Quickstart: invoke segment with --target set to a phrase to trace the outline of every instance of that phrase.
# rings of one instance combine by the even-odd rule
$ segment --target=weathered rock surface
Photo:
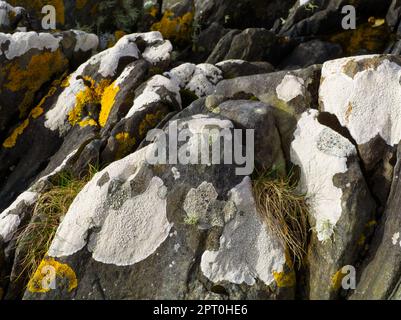
[[[300,167],[301,175],[299,187],[302,194],[306,194],[310,207],[310,224],[313,230],[307,258],[309,271],[308,288],[310,299],[330,299],[337,298],[341,285],[339,273],[344,266],[354,265],[365,244],[364,239],[368,237],[366,225],[374,219],[375,209],[375,203],[371,196],[358,163],[357,151],[350,141],[333,130],[319,123],[317,110],[304,112],[298,123],[297,128],[294,134],[295,138],[291,145],[291,159],[294,164]]]
[[[156,142],[111,165],[96,175],[77,197],[60,226],[44,262],[49,261],[60,268],[69,268],[70,275],[58,281],[57,289],[40,293],[41,273],[35,274],[25,295],[26,299],[74,298],[104,299],[167,298],[192,299],[255,298],[292,297],[294,280],[291,270],[286,264],[285,247],[269,231],[256,212],[249,178],[235,175],[235,165],[149,165],[148,160],[158,148],[165,148],[164,140],[159,138]],[[230,121],[214,117],[195,116],[175,122],[179,131],[186,129],[190,130],[192,144],[179,144],[179,155],[188,151],[197,156],[199,151],[192,146],[209,126],[224,129],[234,128]]]

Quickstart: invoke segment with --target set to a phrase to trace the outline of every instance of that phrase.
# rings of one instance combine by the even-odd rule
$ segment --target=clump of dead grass
[[[288,249],[292,256],[293,262],[301,266],[305,255],[308,238],[308,213],[309,209],[305,195],[300,194],[297,190],[297,181],[296,174],[292,171],[286,176],[281,175],[276,171],[265,171],[261,172],[257,172],[253,180],[253,190],[258,212],[271,230],[286,244]]]

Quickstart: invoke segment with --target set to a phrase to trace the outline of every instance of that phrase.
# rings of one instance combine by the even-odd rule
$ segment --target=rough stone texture
[[[286,15],[291,7],[295,2],[295,0],[286,1],[280,0],[275,0],[267,2],[258,0],[253,0],[247,1],[241,0],[235,1],[235,3],[222,0],[195,0],[195,17],[199,23],[207,25],[214,22],[224,25],[230,28],[239,28],[244,29],[248,27],[260,27],[271,28],[276,20]]]
[[[127,98],[129,102],[130,89],[135,88],[147,73],[147,69],[163,70],[169,64],[172,47],[170,42],[163,39],[160,33],[155,32],[140,34],[133,34],[123,37],[115,46],[92,57],[66,78],[61,81],[54,82],[33,113],[16,128],[5,141],[0,151],[0,170],[5,178],[1,183],[2,187],[0,194],[0,207],[4,208],[21,192],[39,177],[51,172],[62,163],[66,155],[97,138],[99,133],[107,123],[110,114],[116,104],[116,108],[123,108],[121,101]],[[135,72],[139,79],[124,80],[133,67],[132,63],[142,70]],[[46,144],[43,143],[43,137],[46,137]],[[115,122],[117,117],[112,116]],[[127,86],[126,89],[120,85]]]
[[[43,293],[30,289],[25,294],[26,299],[74,298],[79,299],[137,299],[234,298],[257,299],[278,297],[289,298],[293,293],[292,283],[279,281],[284,274],[291,273],[291,269],[287,266],[283,244],[278,241],[261,221],[255,210],[249,178],[234,175],[235,165],[150,165],[147,161],[156,149],[164,146],[159,140],[100,171],[77,197],[60,226],[48,253],[50,257],[46,259],[68,267],[77,281],[77,287],[68,292],[70,284],[66,279],[59,278],[56,289]],[[184,151],[198,153],[192,146],[206,128],[211,127],[231,129],[232,122],[215,117],[196,116],[176,122],[179,130],[189,129],[191,133],[190,144],[179,143],[179,154]],[[36,273],[31,280],[40,285],[40,273]],[[226,241],[234,235],[229,246]]]
[[[309,271],[308,288],[310,299],[332,299],[338,297],[340,287],[337,282],[337,274],[341,268],[347,265],[354,265],[365,244],[361,239],[368,237],[366,225],[374,219],[375,209],[375,203],[371,196],[359,166],[356,149],[347,139],[331,129],[322,125],[318,121],[318,112],[314,110],[304,113],[298,123],[297,129],[294,134],[295,138],[291,146],[291,159],[294,164],[300,167],[301,174],[299,190],[302,194],[306,194],[310,208],[310,222],[313,232],[307,258]]]
[[[283,71],[266,74],[262,74],[250,76],[240,77],[233,79],[221,81],[216,88],[215,95],[230,98],[244,99],[245,98],[257,99],[269,105],[273,106],[277,125],[281,136],[283,151],[289,161],[289,154],[290,144],[293,139],[293,132],[295,131],[297,120],[302,113],[309,108],[317,108],[317,100],[318,88],[320,80],[320,66],[313,66],[302,70],[290,71]]]
[[[388,194],[392,178],[392,172],[394,153],[394,147],[401,139],[400,115],[397,101],[401,91],[398,79],[401,69],[400,65],[401,61],[397,56],[362,56],[336,60],[325,63],[322,70],[322,82],[319,95],[321,110],[335,115],[340,125],[348,130],[349,134],[358,146],[359,153],[369,177],[369,183],[372,187],[373,192],[384,207]]]

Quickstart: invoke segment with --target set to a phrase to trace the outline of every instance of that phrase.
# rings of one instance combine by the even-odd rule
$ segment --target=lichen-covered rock
[[[249,61],[266,61],[275,64],[281,59],[282,52],[281,45],[278,40],[278,39],[274,33],[263,28],[250,28],[240,32],[236,30],[232,30],[225,34],[215,46],[213,51],[209,56],[208,61],[214,63],[225,60],[238,59]]]
[[[5,206],[39,176],[46,175],[59,166],[68,154],[95,139],[106,125],[110,114],[115,121],[124,116],[129,105],[131,91],[136,89],[151,70],[163,70],[169,64],[172,47],[170,42],[163,39],[160,33],[155,32],[140,34],[132,34],[121,38],[115,46],[92,57],[62,81],[57,81],[51,86],[49,91],[32,111],[30,116],[17,127],[5,141],[0,151],[0,172],[4,172],[5,179],[2,183],[2,189],[0,193],[0,207]],[[81,41],[81,46],[86,47],[85,43]],[[121,114],[116,118],[114,112]],[[46,136],[46,144],[42,143]],[[136,71],[131,70],[136,66]],[[113,111],[115,105],[117,110]]]
[[[290,146],[299,116],[306,110],[310,108],[317,108],[317,98],[320,79],[320,66],[313,66],[305,69],[293,71],[284,71],[240,77],[222,81],[217,85],[214,95],[228,98],[247,99],[257,99],[273,107],[277,126],[281,136],[282,146],[287,159],[290,159],[289,152]]]
[[[0,34],[0,63],[1,67],[0,76],[0,133],[12,125],[11,121],[15,118],[25,119],[32,109],[37,94],[44,84],[59,76],[68,69],[70,60],[75,59],[75,64],[79,61],[77,53],[83,53],[81,60],[89,57],[98,44],[97,36],[80,32],[68,32],[56,34],[29,32],[20,32],[12,34]],[[15,142],[14,135],[2,143],[6,147],[12,147]],[[34,111],[31,117],[37,117],[38,113]]]
[[[25,9],[21,7],[14,7],[9,4],[5,1],[0,1],[0,32],[9,32],[15,30],[21,21],[27,18]]]
[[[401,130],[397,100],[401,92],[401,88],[398,81],[401,69],[401,60],[395,56],[361,56],[336,60],[325,63],[322,70],[322,81],[319,96],[322,111],[335,115],[340,125],[349,131],[349,136],[356,142],[361,159],[368,174],[369,183],[372,187],[373,192],[383,207],[386,202],[391,184],[394,161],[394,146],[398,144],[401,139]]]
[[[42,194],[50,189],[52,179],[56,177],[61,172],[72,166],[77,150],[68,155],[61,165],[48,175],[41,178],[27,190],[19,195],[17,199],[6,209],[0,213],[0,257],[4,257],[0,261],[0,288],[8,288],[3,291],[6,299],[15,299],[21,297],[24,289],[25,275],[24,265],[19,262],[24,256],[18,252],[27,244],[23,243],[17,243],[18,236],[23,228],[31,222],[32,215],[36,204]]]
[[[319,123],[317,110],[304,112],[298,123],[291,146],[291,161],[300,168],[301,175],[299,187],[302,194],[306,194],[310,208],[309,218],[312,229],[312,237],[307,258],[309,271],[308,288],[310,299],[330,299],[337,298],[341,287],[341,281],[338,281],[338,273],[344,266],[353,265],[358,259],[358,255],[363,252],[365,238],[369,237],[366,225],[375,218],[375,203],[370,193],[359,165],[356,148],[352,143],[335,131]]]
[[[293,271],[286,261],[285,246],[272,233],[258,215],[254,204],[250,179],[235,175],[235,165],[201,164],[150,164],[149,159],[156,155],[156,151],[166,147],[160,135],[155,142],[119,161],[115,162],[97,174],[76,198],[59,228],[46,258],[31,279],[24,299],[155,299],[227,299],[292,298],[295,281]],[[187,128],[191,134],[189,143],[178,142],[178,154],[182,156],[188,152],[199,157],[199,150],[193,148],[198,139],[209,139],[202,134],[210,127],[230,130],[234,128],[230,121],[219,118],[199,115],[170,123],[164,132],[169,133],[172,125],[180,131]],[[56,268],[57,286],[55,290],[42,290],[41,285],[42,276],[40,268],[47,265],[57,265],[70,270],[68,277]],[[167,139],[178,139],[168,134]]]
[[[400,183],[401,155],[400,150],[401,148],[399,144],[397,155],[397,164],[395,168],[391,189],[384,217],[376,231],[371,247],[370,253],[366,258],[362,266],[358,269],[360,278],[355,291],[350,298],[356,300],[362,299],[365,300],[387,300],[392,299],[399,300],[401,297],[400,285],[401,269],[401,221],[399,213],[400,203],[400,192],[401,188]]]

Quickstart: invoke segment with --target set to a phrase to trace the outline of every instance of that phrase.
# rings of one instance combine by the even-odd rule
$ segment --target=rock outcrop
[[[345,0],[285,1],[225,1],[221,0],[147,1],[57,1],[0,1],[0,299],[50,300],[55,299],[269,299],[401,299],[401,223],[398,210],[400,198],[401,114],[399,110],[401,69],[400,0],[352,1],[357,17],[355,29],[343,30]],[[43,30],[41,23],[43,4],[56,6],[56,30]]]

